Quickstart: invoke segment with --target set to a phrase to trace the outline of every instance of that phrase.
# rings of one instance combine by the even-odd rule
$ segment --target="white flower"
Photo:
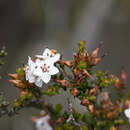
[[[48,83],[50,81],[51,77],[51,75],[54,75],[58,73],[59,71],[54,65],[54,63],[50,60],[52,59],[47,59],[43,61],[40,61],[43,63],[38,62],[40,63],[36,64],[36,66],[34,70],[33,75],[34,75],[41,78],[41,79],[44,83]]]
[[[130,106],[129,104],[129,108],[124,111],[125,115],[129,120],[130,123]]]
[[[58,61],[60,58],[60,54],[58,52],[57,54],[55,50],[46,48],[44,52],[43,51],[43,55],[36,55],[36,58],[46,59],[50,58],[53,63],[54,61],[54,63]]]
[[[56,54],[56,51],[54,50],[45,49],[45,50],[42,56],[41,55],[37,55],[36,58],[36,60],[35,61],[31,61],[33,60],[29,57],[28,63],[25,69],[26,76],[26,80],[27,80],[31,83],[35,83],[36,86],[41,87],[42,87],[43,83],[48,83],[51,79],[51,75],[54,75],[58,73],[59,71],[54,65],[54,63],[58,61],[60,58],[60,54]]]
[[[49,121],[50,118],[47,114],[47,116],[39,118],[38,120],[37,118],[36,125],[36,129],[39,130],[53,130],[48,121]]]

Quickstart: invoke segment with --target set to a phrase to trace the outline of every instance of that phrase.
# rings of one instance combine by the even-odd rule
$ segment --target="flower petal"
[[[33,75],[38,76],[42,76],[42,72],[43,73],[41,68],[38,66],[38,68],[34,69]]]
[[[57,69],[55,66],[53,66],[49,68],[49,73],[50,75],[54,75],[58,73],[59,73],[58,67]]]
[[[45,65],[46,63],[46,66],[53,66],[54,64],[53,60],[51,58],[47,58],[44,62]]]
[[[29,66],[34,65],[34,63],[31,58],[31,57],[28,56],[29,60],[28,58],[28,64]]]
[[[32,74],[31,76],[28,76],[28,79],[29,83],[34,83],[35,82],[35,78]]]
[[[42,55],[35,55],[36,58],[43,58],[44,60],[44,56]]]
[[[36,86],[41,87],[42,87],[43,83],[43,81],[41,80],[36,80],[35,83]]]
[[[50,81],[51,77],[51,75],[50,75],[46,72],[42,74],[42,78],[43,82],[47,83],[46,84]]]
[[[46,58],[49,56],[50,56],[50,49],[46,48],[44,52],[43,53],[43,57]]]
[[[56,54],[55,55],[55,56],[50,59],[54,62],[55,62],[59,61],[60,57],[60,54],[58,53]]]
[[[126,109],[124,112],[127,118],[130,118],[130,109]]]

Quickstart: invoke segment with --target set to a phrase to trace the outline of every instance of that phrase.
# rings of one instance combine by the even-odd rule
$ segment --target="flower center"
[[[47,70],[51,67],[50,66],[46,66],[46,65],[45,63],[43,67],[41,67],[41,68],[43,72],[50,72]]]

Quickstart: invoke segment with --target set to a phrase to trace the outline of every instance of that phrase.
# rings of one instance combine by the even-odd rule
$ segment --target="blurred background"
[[[62,53],[64,56],[64,58],[70,60],[72,56],[74,51],[76,50],[77,44],[80,40],[87,40],[87,47],[89,52],[96,48],[100,41],[104,42],[103,52],[108,52],[109,55],[103,60],[102,64],[98,64],[98,68],[102,68],[104,70],[108,70],[119,76],[121,66],[125,66],[129,80],[130,74],[130,58],[129,60],[130,52],[130,0],[0,0],[0,48],[4,45],[7,49],[8,55],[5,59],[5,64],[0,71],[2,78],[0,81],[0,91],[4,91],[6,93],[6,97],[11,101],[19,94],[17,89],[8,83],[8,73],[14,73],[18,67],[23,66],[21,65],[27,63],[28,56],[32,56],[36,54],[42,54],[44,48],[47,47],[55,49]],[[35,115],[39,113],[39,112],[33,109],[26,110],[22,110],[19,115],[11,118],[5,117],[0,118],[0,130],[33,130],[34,128],[33,124],[30,120],[30,117]],[[61,103],[62,101],[67,95],[63,95],[65,96],[61,98],[53,98],[53,101],[57,101],[57,103]],[[130,82],[128,79],[127,88],[129,89]],[[52,100],[48,99],[51,103]]]

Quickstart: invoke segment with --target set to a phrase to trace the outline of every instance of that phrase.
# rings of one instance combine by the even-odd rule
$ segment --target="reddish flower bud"
[[[115,86],[117,89],[121,89],[120,86],[120,81],[118,77],[115,81]]]
[[[75,68],[74,71],[74,75],[77,76],[78,76],[80,72],[79,69]]]
[[[87,77],[88,77],[94,80],[94,78],[89,74],[87,70],[83,70],[82,73],[84,75]]]
[[[94,114],[94,106],[93,105],[89,105],[88,108],[91,113]]]
[[[101,42],[97,48],[91,53],[91,57],[94,58],[96,58],[98,55],[100,49],[103,44],[103,42]]]
[[[107,54],[106,53],[99,58],[92,58],[91,65],[97,65]]]
[[[80,53],[78,53],[74,55],[74,62],[77,63],[82,59],[82,55],[81,57]]]
[[[73,65],[72,61],[65,61],[61,60],[57,62],[60,64],[63,64],[69,67],[72,67]]]
[[[70,85],[70,83],[66,80],[56,80],[56,82],[57,82],[63,86],[65,87],[69,87]]]
[[[89,63],[90,62],[90,58],[88,53],[87,50],[84,50],[83,55],[84,59]]]
[[[90,105],[90,103],[88,99],[83,99],[80,104],[84,106],[86,106]]]
[[[9,80],[9,82],[13,84],[15,86],[19,88],[25,89],[24,88],[26,87],[24,83],[21,82],[21,80]]]
[[[125,88],[127,77],[126,73],[122,67],[120,77],[120,84],[122,88]]]
[[[125,71],[123,70],[125,69],[122,69],[120,74],[120,78],[121,79],[117,78],[115,83],[115,87],[120,90],[124,88],[125,88],[126,84],[127,76]]]
[[[14,79],[17,80],[19,79],[19,75],[17,73],[15,74],[9,74],[7,75]]]
[[[75,97],[76,97],[78,93],[78,89],[76,88],[74,88],[71,92],[74,96]]]
[[[96,86],[96,87],[90,90],[89,95],[90,96],[96,95],[97,94],[98,86]]]

